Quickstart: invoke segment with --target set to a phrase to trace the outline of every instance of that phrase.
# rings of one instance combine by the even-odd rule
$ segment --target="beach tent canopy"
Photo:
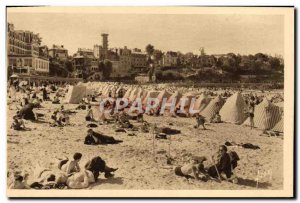
[[[207,95],[203,93],[204,94],[201,94],[199,98],[195,101],[193,109],[196,110],[198,110],[200,114],[202,112],[209,103],[211,100]]]
[[[209,121],[211,119],[215,116],[217,112],[219,112],[222,107],[224,103],[224,99],[219,95],[218,96],[214,98],[200,114],[205,117],[205,119]]]
[[[167,104],[171,104],[174,98],[176,100],[175,105],[177,105],[177,104],[182,96],[182,95],[179,91],[175,91],[169,98],[167,101]]]
[[[133,87],[129,87],[125,93],[123,97],[124,98],[128,99],[130,96],[131,92],[133,89]]]
[[[247,113],[246,115],[247,110],[247,106],[242,96],[239,92],[237,92],[230,97],[229,97],[223,106],[220,111],[220,115],[222,120],[223,121],[236,124],[242,124],[245,120],[247,117]]]
[[[273,128],[280,120],[281,119],[281,115],[280,108],[269,101],[265,98],[264,99],[260,104],[259,104],[255,107],[254,116],[254,126],[260,129],[265,130],[269,130]],[[244,125],[250,125],[250,119],[248,118],[244,123]]]
[[[82,98],[86,96],[86,92],[87,90],[86,86],[79,85],[75,86],[71,86],[71,84],[68,89],[68,91],[66,95],[65,96],[64,102],[66,103],[77,104],[82,100]]]
[[[15,74],[14,74],[9,77],[11,78],[19,78],[19,76]]]
[[[157,98],[157,96],[158,96],[160,92],[159,91],[155,91],[151,90],[152,91],[148,91],[147,94],[143,100],[142,104],[144,105],[148,104],[147,103],[148,98]]]
[[[283,132],[284,128],[283,121],[283,117],[272,129],[272,131],[277,132]]]
[[[168,92],[169,91],[163,90],[161,91],[160,91],[157,97],[158,101],[159,99],[160,105],[162,103],[163,99],[167,99],[166,100],[172,95]]]

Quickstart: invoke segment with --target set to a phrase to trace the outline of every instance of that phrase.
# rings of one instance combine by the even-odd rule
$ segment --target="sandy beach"
[[[179,130],[181,134],[173,135],[168,140],[155,139],[153,148],[153,135],[149,133],[134,132],[137,136],[128,136],[129,130],[125,133],[114,131],[114,124],[99,125],[94,130],[124,141],[115,145],[102,145],[92,146],[83,144],[87,132],[87,123],[84,119],[86,110],[79,110],[70,116],[71,125],[63,127],[49,127],[50,116],[54,109],[58,109],[61,105],[56,105],[49,102],[43,102],[41,109],[34,109],[37,113],[46,114],[42,121],[35,123],[25,120],[25,124],[31,131],[15,131],[9,128],[13,117],[17,110],[14,104],[9,104],[7,114],[7,164],[9,171],[17,171],[26,170],[29,174],[29,182],[35,166],[38,162],[44,167],[55,168],[54,157],[72,156],[76,151],[83,154],[81,165],[94,156],[101,156],[109,166],[119,168],[114,178],[106,179],[101,175],[99,180],[88,188],[91,189],[189,189],[243,189],[247,190],[256,189],[257,183],[257,173],[269,175],[260,177],[258,187],[262,189],[283,189],[283,137],[270,137],[260,136],[262,131],[257,129],[252,130],[248,127],[229,123],[207,124],[207,130],[192,128],[195,124],[195,118],[174,118],[161,116],[157,117],[144,115],[144,119],[151,124],[155,123],[160,127],[168,127]],[[193,155],[205,156],[209,157],[217,150],[219,145],[226,142],[249,143],[260,146],[257,150],[238,147],[228,147],[228,149],[236,151],[240,158],[235,173],[239,179],[239,183],[235,184],[225,181],[219,182],[212,180],[206,182],[186,179],[175,175],[172,167],[184,164]],[[171,165],[167,165],[167,159],[168,151],[174,160]],[[66,104],[65,109],[74,109],[78,105]],[[210,160],[204,162],[205,166],[210,165]],[[134,126],[142,125],[133,121]]]

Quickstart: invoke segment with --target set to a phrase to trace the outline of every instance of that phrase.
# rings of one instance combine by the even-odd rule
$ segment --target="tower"
[[[104,59],[107,59],[108,55],[107,57],[108,53],[108,34],[104,33],[101,34],[102,38],[102,46]]]

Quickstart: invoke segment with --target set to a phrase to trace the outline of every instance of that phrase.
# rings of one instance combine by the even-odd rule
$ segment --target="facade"
[[[172,66],[176,66],[177,64],[178,56],[177,52],[168,51],[163,57],[163,66],[168,67]]]
[[[134,68],[146,68],[147,64],[147,57],[146,53],[141,52],[141,50],[139,49],[133,49],[132,53],[131,54],[131,66]]]
[[[119,71],[121,75],[128,75],[129,72],[132,66],[131,51],[132,50],[128,49],[125,45],[125,47],[120,49],[119,52]]]
[[[40,46],[41,42],[41,39],[38,34],[34,34],[33,32],[20,30],[15,30],[13,24],[8,23],[7,34],[7,48],[8,68],[12,68],[13,72],[28,74],[32,74],[47,75],[49,72],[49,67],[48,50],[46,46]]]
[[[68,50],[63,47],[65,46],[61,45],[53,45],[51,49],[49,49],[49,57],[54,58],[56,58],[60,60],[61,61],[65,61],[68,57]]]
[[[94,50],[90,49],[80,48],[78,48],[77,54],[80,54],[78,55],[83,56],[87,58],[94,58]]]

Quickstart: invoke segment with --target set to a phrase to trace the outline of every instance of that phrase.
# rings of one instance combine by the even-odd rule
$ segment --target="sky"
[[[278,54],[284,55],[284,18],[280,15],[276,15],[206,14],[133,14],[97,13],[57,13],[45,12],[37,13],[23,12],[21,8],[18,12],[12,12],[9,7],[7,10],[7,21],[14,24],[16,30],[27,30],[39,33],[42,38],[42,44],[51,48],[52,44],[62,45],[69,50],[70,55],[74,54],[78,48],[93,48],[93,44],[102,44],[101,33],[104,32],[109,34],[109,48],[119,47],[138,48],[144,50],[147,44],[152,44],[157,49],[164,51],[179,51],[183,53],[192,52],[195,54],[200,54],[199,48],[204,47],[206,54],[224,54],[228,53],[245,54],[254,54],[259,52],[272,55]]]

